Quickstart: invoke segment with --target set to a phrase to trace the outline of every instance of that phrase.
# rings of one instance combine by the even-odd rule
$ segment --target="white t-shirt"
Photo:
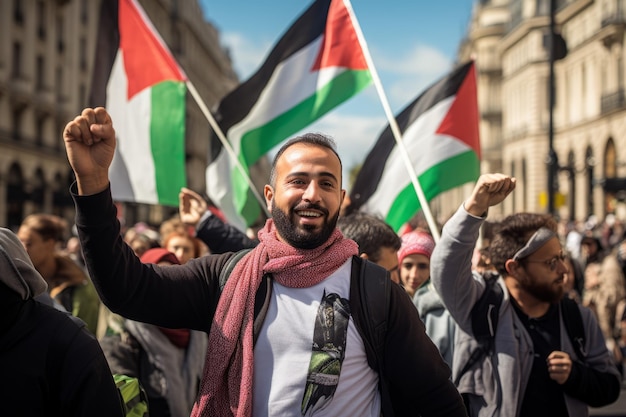
[[[274,282],[269,308],[255,345],[254,360],[253,413],[254,417],[300,416],[313,349],[313,337],[320,304],[325,295],[336,294],[345,300],[349,300],[351,258],[344,265],[318,285],[309,288],[299,289],[288,288]],[[380,413],[380,397],[378,389],[378,375],[368,365],[363,342],[350,316],[346,337],[345,356],[342,364],[338,382],[332,399],[321,406],[311,406],[305,416],[365,416],[378,417]]]

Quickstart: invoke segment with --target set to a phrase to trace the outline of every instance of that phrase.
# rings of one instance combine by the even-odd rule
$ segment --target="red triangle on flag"
[[[342,67],[354,70],[364,70],[368,69],[367,63],[363,54],[350,14],[342,0],[333,0],[330,5],[327,18],[326,25],[321,48],[314,65],[311,71],[318,71],[323,68],[332,67]]]
[[[120,48],[123,53],[124,65],[128,82],[128,100],[146,88],[163,81],[168,80],[185,81],[186,77],[176,62],[173,56],[143,16],[143,11],[135,0],[119,0],[119,19]]]
[[[479,118],[477,100],[477,94],[475,70],[475,64],[472,64],[463,81],[449,110],[443,119],[436,132],[436,133],[449,135],[465,143],[474,150],[480,159]]]

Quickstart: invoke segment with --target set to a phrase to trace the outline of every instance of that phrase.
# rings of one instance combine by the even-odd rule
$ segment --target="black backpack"
[[[468,360],[456,377],[454,382],[457,387],[462,376],[478,362],[484,358],[494,353],[494,343],[499,315],[499,310],[503,297],[503,288],[497,284],[498,274],[488,273],[483,276],[486,286],[485,290],[472,309],[471,313],[472,329],[474,337],[478,343],[478,347],[473,351]],[[587,355],[585,348],[585,336],[582,316],[576,302],[564,296],[560,303],[560,308],[566,330],[578,358],[584,361]]]
[[[383,416],[390,417],[394,415],[387,383],[384,372],[384,350],[387,328],[387,319],[392,282],[388,276],[388,272],[378,265],[363,259],[357,256],[353,256],[350,286],[350,299],[351,313],[356,327],[363,340],[369,366],[379,374],[379,388],[381,395],[381,407]],[[219,280],[220,290],[223,289],[238,261],[253,249],[244,249],[235,253],[227,262],[220,272]],[[263,282],[257,294],[257,301],[271,290],[271,282],[267,283]],[[263,308],[257,309],[259,303],[255,302],[255,318]],[[258,330],[255,319],[255,325],[254,329],[255,337]]]

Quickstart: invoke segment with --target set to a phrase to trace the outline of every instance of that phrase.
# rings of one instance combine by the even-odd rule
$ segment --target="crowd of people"
[[[486,221],[490,207],[501,203],[516,188],[515,178],[501,174],[483,174],[471,194],[443,227],[438,243],[421,224],[398,234],[378,216],[359,212],[343,215],[342,165],[332,140],[322,134],[306,134],[290,140],[276,154],[264,196],[272,217],[254,237],[229,225],[196,191],[181,189],[179,215],[157,227],[141,223],[122,229],[111,197],[108,171],[115,147],[114,123],[104,108],[87,109],[67,125],[63,134],[69,161],[77,179],[70,191],[76,206],[75,226],[71,230],[62,218],[40,213],[26,217],[16,234],[0,228],[0,307],[0,366],[29,366],[14,389],[16,398],[24,398],[24,387],[40,386],[38,394],[28,393],[33,413],[60,415],[125,415],[112,375],[121,374],[137,378],[146,394],[150,416],[262,416],[285,415],[320,416],[350,415],[369,416],[586,416],[591,408],[613,403],[619,396],[626,350],[626,243],[624,225],[614,218],[602,223],[564,224],[545,214],[517,213],[496,222]],[[477,330],[482,318],[485,305],[486,338]],[[31,363],[38,349],[51,352]]]

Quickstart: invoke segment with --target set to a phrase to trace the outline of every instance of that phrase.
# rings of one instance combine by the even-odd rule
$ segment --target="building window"
[[[39,39],[45,39],[46,35],[45,14],[46,10],[45,9],[45,3],[42,1],[38,1],[37,4],[37,32]]]
[[[44,57],[40,55],[36,57],[36,89],[38,90],[42,90],[45,88],[44,75],[45,77],[44,71],[45,73],[45,64]]]
[[[35,143],[39,146],[42,146],[44,142],[43,137],[44,139],[45,129],[45,117],[42,116],[37,118],[35,127],[36,131]]]
[[[13,52],[12,73],[13,78],[20,78],[22,71],[22,45],[18,42],[13,43]]]
[[[81,105],[81,106],[85,106],[87,102],[86,92],[86,88],[84,84],[81,83],[79,87],[79,98]]]
[[[13,163],[8,172],[6,192],[7,210],[7,216],[6,223],[7,227],[13,230],[17,230],[23,220],[24,204],[26,198],[26,194],[24,190],[24,181],[21,167],[17,163]]]
[[[86,45],[86,41],[84,37],[82,37],[79,42],[80,65],[80,70],[86,70],[87,68],[87,60],[86,55],[87,57]]]
[[[63,101],[63,72],[61,67],[57,67],[55,71],[55,87],[56,101],[60,103],[61,102]]]
[[[80,14],[81,22],[86,25],[88,22],[88,1],[86,0],[81,0],[81,10]]]
[[[58,16],[56,20],[57,42],[57,50],[60,54],[64,52],[65,46],[63,30],[63,25],[64,25],[62,16]]]
[[[12,112],[12,131],[13,139],[17,141],[21,140],[22,125],[24,110],[23,108],[14,108]]]
[[[14,0],[13,5],[13,10],[14,22],[21,25],[24,21],[24,15],[22,7],[22,0]]]
[[[594,171],[595,161],[592,149],[588,147],[585,154],[585,169],[587,176],[586,180],[587,192],[587,212],[586,214],[587,218],[594,213],[595,206],[594,203]]]

